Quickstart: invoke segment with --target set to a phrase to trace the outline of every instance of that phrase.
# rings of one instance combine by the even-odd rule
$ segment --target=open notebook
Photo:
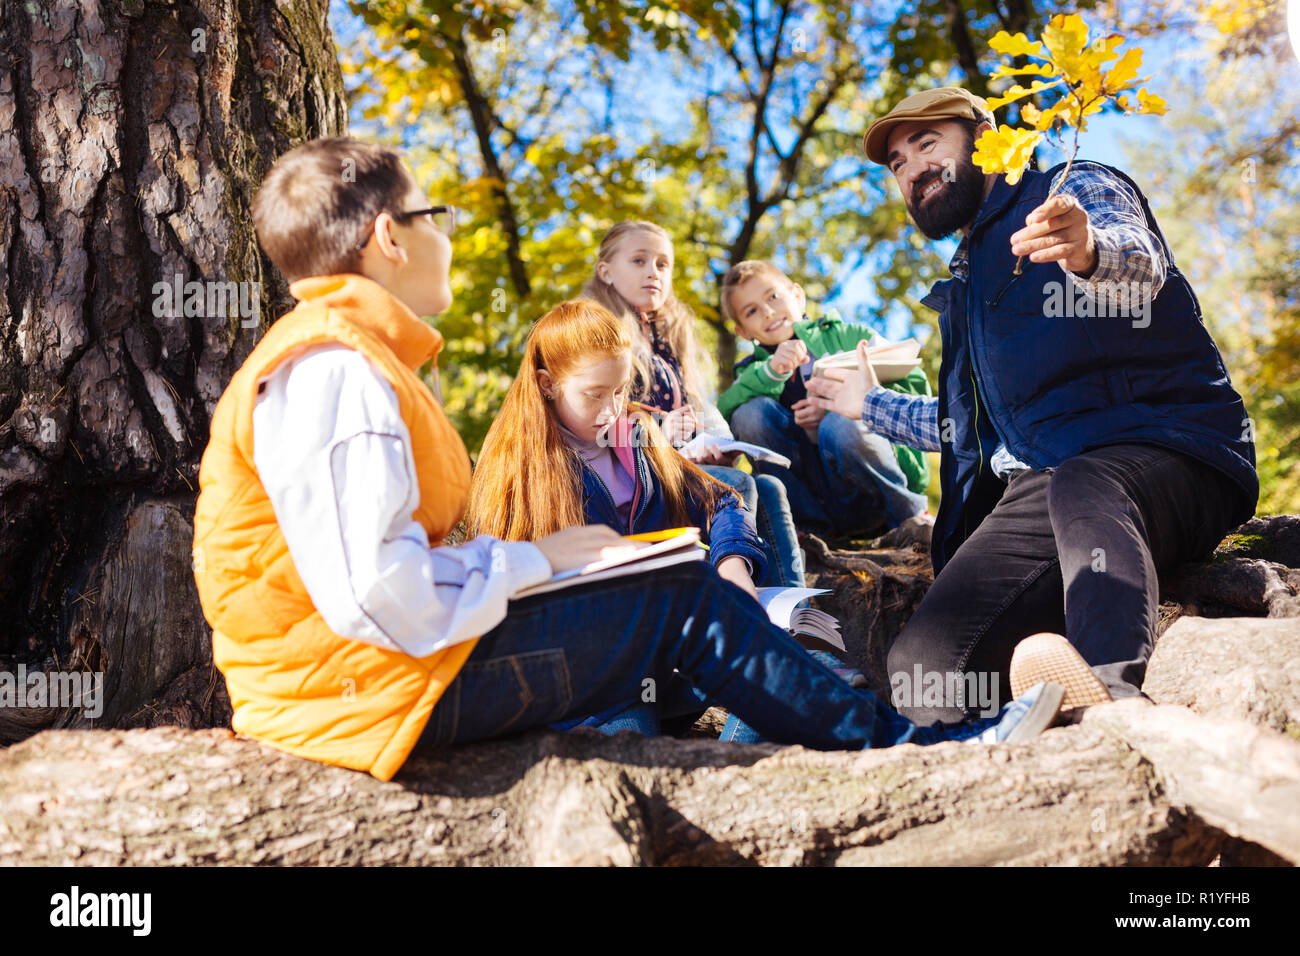
[[[625,536],[625,540],[639,542],[644,545],[633,552],[591,563],[582,567],[559,573],[548,580],[516,593],[513,600],[602,580],[635,574],[688,561],[703,560],[707,553],[707,547],[701,543],[699,529],[690,527],[630,536]]]
[[[708,548],[700,542],[699,528],[687,527],[624,537],[644,545],[633,552],[606,559],[555,575],[551,579],[517,593],[513,600],[603,580],[641,573],[684,562],[704,559]],[[796,604],[808,597],[831,592],[824,589],[785,587],[757,588],[760,603],[771,621],[796,636],[805,635],[819,639],[841,650],[845,650],[838,622],[831,614],[812,608],[795,608]]]
[[[734,439],[699,433],[678,450],[689,458],[693,452],[710,445],[716,445],[723,454],[737,451],[747,455],[755,461],[767,461],[787,468],[791,467],[791,459],[765,447]]]

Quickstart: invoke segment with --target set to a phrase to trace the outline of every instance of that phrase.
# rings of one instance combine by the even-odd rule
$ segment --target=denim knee
[[[793,420],[791,413],[776,400],[767,396],[760,396],[746,401],[732,413],[730,425],[736,438],[756,444],[762,444],[763,437],[774,432],[780,432],[788,422]]]
[[[840,458],[852,456],[869,464],[881,463],[890,464],[895,461],[892,444],[886,437],[871,433],[863,423],[849,419],[837,413],[827,413],[818,426],[818,443],[824,455],[828,454]]]

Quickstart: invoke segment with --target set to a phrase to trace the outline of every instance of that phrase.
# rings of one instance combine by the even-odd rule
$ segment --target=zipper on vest
[[[989,307],[995,307],[1001,300],[1010,288],[1023,274],[1023,271],[1020,275],[1014,275],[998,292],[988,303]]]
[[[641,473],[641,462],[633,449],[634,465],[634,492],[630,503],[627,530],[629,534],[633,533],[633,529],[637,518],[639,517],[638,510],[643,503],[642,498],[643,483]]]
[[[598,473],[584,463],[584,468],[591,472],[610,505],[613,514],[617,519],[618,513],[618,508],[613,499],[612,494]]]
[[[975,413],[974,420],[975,427],[974,432],[976,438],[979,457],[976,480],[978,480],[982,472],[983,455],[982,450],[982,443],[980,439],[978,426],[979,412],[979,389],[974,367],[973,356],[972,354],[971,371],[971,377],[974,388]]]
[[[967,324],[972,381],[975,385],[976,419],[976,438],[982,465],[982,443],[979,438],[978,431],[979,388],[974,355],[974,330],[972,316],[968,313]],[[997,305],[1011,286],[1021,277],[1013,276],[987,305],[991,308]],[[997,436],[999,441],[1009,454],[1014,454],[1011,450],[1010,445],[1005,436],[998,427],[995,419],[990,415],[990,423]],[[1017,455],[1017,460],[1026,461],[1021,456]],[[968,310],[972,300],[968,296]],[[1034,466],[1029,462],[1024,462],[1030,465],[1031,470]],[[977,480],[980,475],[977,470]]]

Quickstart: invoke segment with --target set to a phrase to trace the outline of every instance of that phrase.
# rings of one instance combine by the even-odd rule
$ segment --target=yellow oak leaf
[[[1028,89],[1017,84],[1012,85],[1002,96],[989,98],[986,102],[990,109],[994,109],[1033,94],[1060,84],[1060,79],[1050,83],[1043,80],[1034,80]]]
[[[1033,75],[1049,77],[1055,75],[1052,67],[1048,64],[1031,64],[1017,68],[1005,63],[997,67],[994,72],[990,74],[990,79],[995,79],[1003,77],[1021,75]]]
[[[1139,104],[1138,112],[1159,115],[1164,115],[1167,111],[1167,104],[1160,96],[1153,94],[1149,94],[1144,87],[1137,92],[1137,97]]]
[[[1140,48],[1133,48],[1126,51],[1116,64],[1109,70],[1105,77],[1105,90],[1112,94],[1125,89],[1137,81],[1137,71],[1142,61],[1142,52]]]
[[[976,142],[972,160],[984,173],[1005,173],[1008,185],[1016,185],[1032,158],[1034,150],[1043,135],[1037,131],[1016,129],[1005,124],[999,126],[997,130],[986,130]]]
[[[1119,34],[1111,34],[1094,42],[1092,49],[1097,58],[1103,63],[1120,55],[1115,49],[1124,42],[1124,37]]]
[[[1083,61],[1083,51],[1087,45],[1088,35],[1087,25],[1078,14],[1057,14],[1043,29],[1042,41],[1049,51],[1052,60],[1061,74],[1071,79],[1077,76]]]
[[[1027,36],[1022,32],[1012,35],[1004,31],[1000,31],[990,39],[989,44],[992,49],[999,53],[1012,56],[1023,55],[1042,57],[1046,54],[1041,43],[1028,40]]]

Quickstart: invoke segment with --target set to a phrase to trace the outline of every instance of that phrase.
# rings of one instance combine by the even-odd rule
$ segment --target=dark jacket
[[[673,527],[658,477],[653,471],[643,448],[638,445],[631,448],[634,464],[635,489],[632,501],[630,520],[624,521],[619,515],[610,492],[601,478],[587,465],[583,463],[584,513],[587,522],[604,524],[625,535],[664,530]],[[710,513],[704,502],[691,495],[687,495],[687,508],[690,525],[700,528],[702,540],[709,545],[709,557],[715,568],[724,557],[737,556],[747,559],[752,567],[752,579],[762,580],[768,561],[765,544],[756,531],[753,515],[744,507],[736,494],[721,495],[717,508]]]
[[[1149,227],[1161,243],[1168,265],[1167,276],[1145,320],[1112,315],[1047,317],[1046,301],[1067,277],[1058,264],[1024,262],[1018,277],[1008,239],[1045,198],[1058,167],[1046,173],[1029,170],[1015,187],[998,177],[969,232],[970,282],[953,277],[937,282],[923,302],[938,311],[942,345],[938,417],[953,424],[941,450],[941,502],[932,537],[932,561],[936,574],[995,506],[1005,486],[990,470],[989,457],[999,440],[1025,465],[1048,471],[1086,450],[1116,443],[1149,443],[1182,452],[1227,474],[1241,491],[1233,511],[1235,523],[1252,517],[1259,493],[1254,450],[1243,400],[1233,388],[1218,349],[1204,325],[1195,293],[1182,275],[1140,189],[1122,172],[1106,167],[1136,190]]]

